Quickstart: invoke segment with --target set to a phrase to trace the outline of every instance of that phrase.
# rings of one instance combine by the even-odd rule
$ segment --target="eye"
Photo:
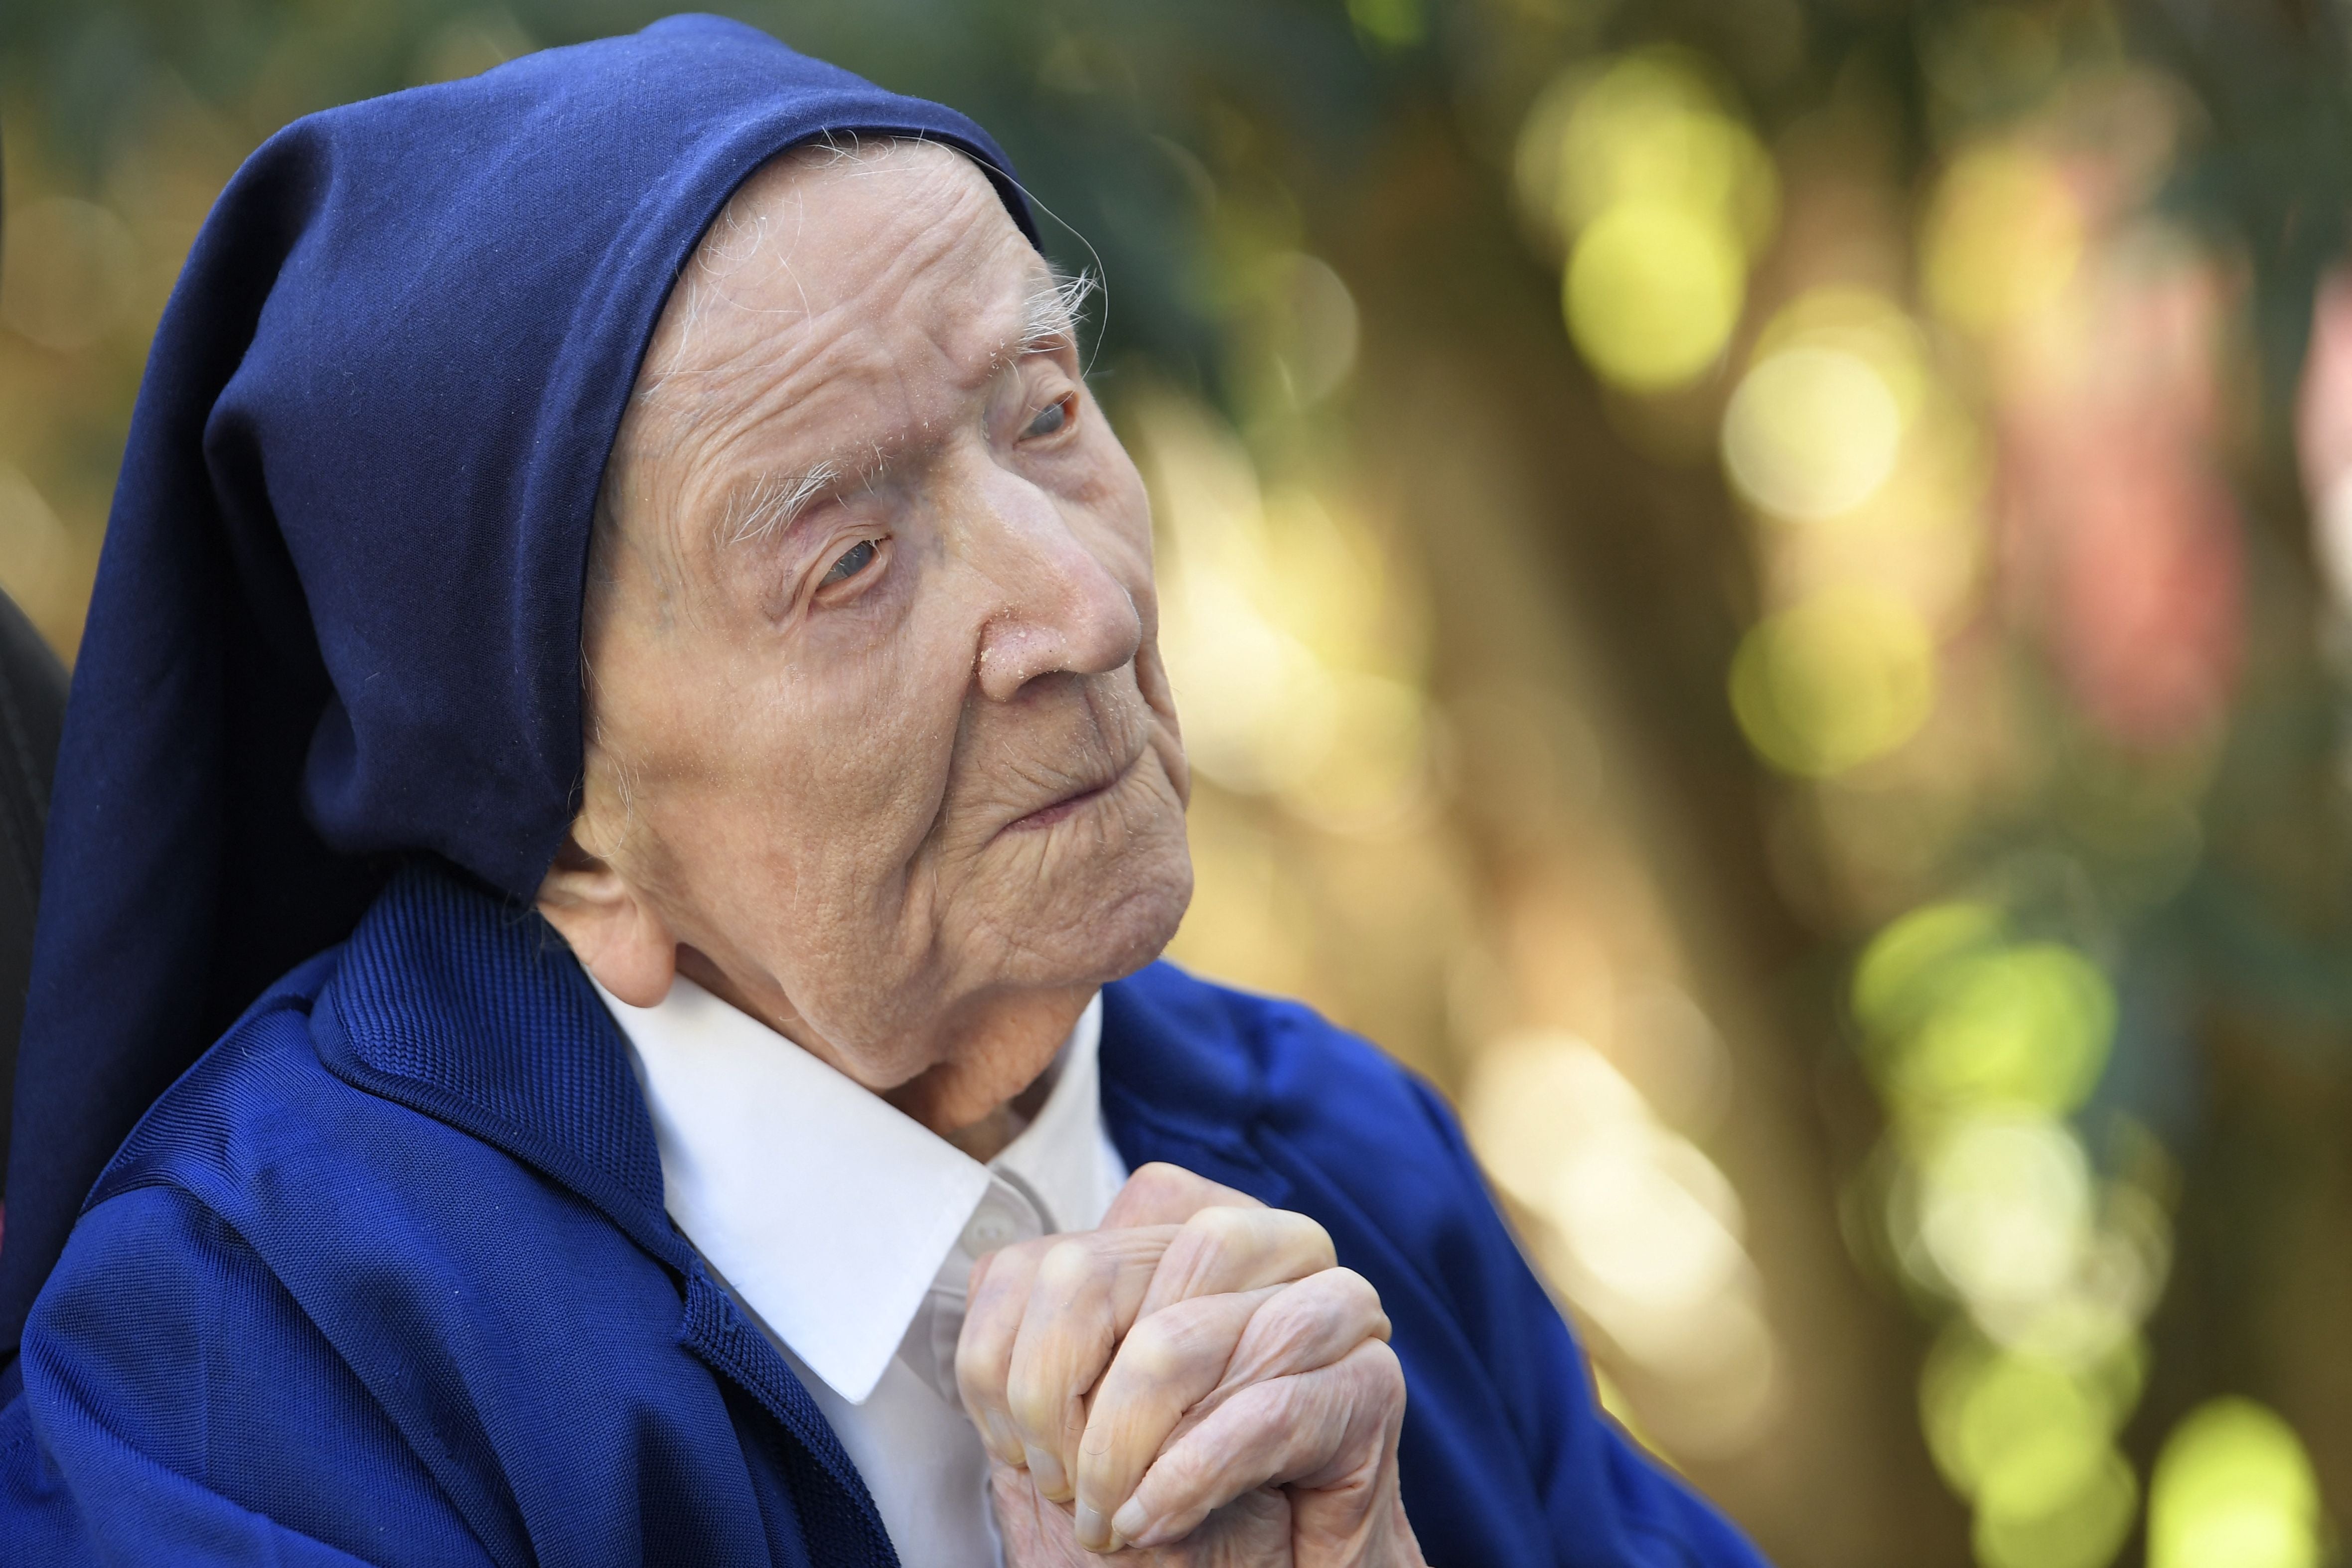
[[[866,569],[877,554],[877,541],[868,539],[858,542],[836,559],[819,584],[821,588],[849,580]]]
[[[1024,436],[1033,437],[1047,436],[1058,433],[1069,423],[1072,398],[1066,396],[1042,409],[1032,420],[1024,431]]]

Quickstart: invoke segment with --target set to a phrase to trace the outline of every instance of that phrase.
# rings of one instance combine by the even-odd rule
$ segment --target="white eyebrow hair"
[[[1063,342],[1077,347],[1079,325],[1086,304],[1097,290],[1097,281],[1092,271],[1083,269],[1075,275],[1064,274],[1049,263],[1045,275],[1034,283],[1024,300],[1022,333],[1017,345],[1019,354],[1038,353]]]
[[[794,475],[763,475],[732,493],[714,531],[722,547],[766,540],[791,525],[806,507],[841,476],[840,465],[827,459]]]

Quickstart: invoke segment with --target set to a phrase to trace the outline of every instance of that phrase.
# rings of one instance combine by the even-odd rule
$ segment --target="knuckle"
[[[1337,1310],[1366,1323],[1369,1333],[1383,1340],[1388,1337],[1390,1323],[1377,1288],[1368,1280],[1352,1270],[1339,1267],[1325,1271],[1333,1277],[1331,1287],[1335,1293]]]
[[[1382,1398],[1402,1405],[1406,1395],[1406,1384],[1401,1362],[1391,1346],[1385,1340],[1368,1340],[1347,1358],[1353,1363],[1368,1391]]]
[[[1161,1314],[1143,1320],[1131,1331],[1118,1351],[1116,1362],[1126,1375],[1152,1384],[1165,1383],[1175,1375],[1185,1362],[1183,1339],[1180,1329],[1161,1321]]]
[[[1225,1206],[1211,1206],[1200,1209],[1185,1221],[1183,1228],[1207,1243],[1226,1245],[1248,1238],[1262,1218],[1249,1211]]]
[[[1214,1475],[1214,1459],[1202,1445],[1195,1443],[1181,1443],[1161,1455],[1152,1466],[1149,1478],[1155,1489],[1165,1494],[1188,1494],[1196,1490]]]
[[[1336,1260],[1336,1248],[1327,1229],[1318,1222],[1305,1215],[1288,1211],[1279,1211],[1289,1223],[1291,1243],[1303,1251],[1321,1259],[1323,1268],[1334,1267]]]
[[[1197,1183],[1200,1179],[1181,1168],[1167,1162],[1154,1161],[1139,1167],[1130,1176],[1128,1185],[1145,1196],[1159,1197],[1179,1195]]]
[[[1025,1277],[1034,1270],[1038,1259],[1060,1239],[1048,1236],[1012,1243],[987,1255],[990,1267],[987,1278],[1004,1277],[1008,1282]]]
[[[1015,1425],[1024,1434],[1033,1437],[1058,1431],[1061,1422],[1057,1400],[1035,1379],[1017,1376],[1009,1383],[1005,1391],[1005,1406]]]
[[[1037,1281],[1040,1286],[1058,1293],[1075,1289],[1083,1283],[1095,1270],[1095,1260],[1091,1249],[1082,1241],[1073,1238],[1055,1239],[1044,1253],[1037,1269]]]

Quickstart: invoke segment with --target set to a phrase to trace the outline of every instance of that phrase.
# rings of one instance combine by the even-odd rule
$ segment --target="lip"
[[[1076,790],[1007,824],[1003,831],[1009,832],[1038,831],[1050,827],[1074,815],[1091,802],[1108,793],[1133,770],[1137,763],[1132,761],[1116,774],[1100,783]]]

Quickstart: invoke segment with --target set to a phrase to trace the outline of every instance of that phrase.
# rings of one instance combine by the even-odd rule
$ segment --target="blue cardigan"
[[[151,1110],[100,1178],[26,1331],[19,1395],[0,1412],[0,1563],[82,1563],[890,1564],[896,1561],[864,1485],[803,1386],[707,1274],[667,1216],[649,1118],[617,1032],[570,954],[542,924],[438,870],[404,871],[348,941],[289,974]],[[1381,1295],[1410,1386],[1400,1463],[1406,1507],[1428,1557],[1442,1568],[1698,1564],[1751,1567],[1761,1561],[1716,1513],[1635,1452],[1595,1410],[1580,1354],[1496,1213],[1454,1123],[1433,1091],[1304,1008],[1221,990],[1161,964],[1108,989],[1101,1061],[1106,1119],[1129,1164],[1164,1159],[1317,1218]]]

